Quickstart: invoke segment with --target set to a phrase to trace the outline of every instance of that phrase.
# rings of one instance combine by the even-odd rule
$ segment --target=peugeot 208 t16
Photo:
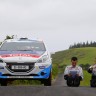
[[[39,80],[46,86],[51,86],[51,82],[52,74],[51,76],[52,67],[52,63],[50,55],[43,41],[36,40],[32,40],[25,38],[22,38],[18,39],[12,39],[6,40],[1,44],[0,51],[0,82],[2,86],[7,86],[8,81],[20,79],[33,80],[33,79],[35,80]]]

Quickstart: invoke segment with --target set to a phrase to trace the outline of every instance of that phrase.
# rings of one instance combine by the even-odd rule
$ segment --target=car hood
[[[0,58],[5,62],[16,62],[20,63],[29,62],[35,62],[46,52],[44,51],[0,51]]]

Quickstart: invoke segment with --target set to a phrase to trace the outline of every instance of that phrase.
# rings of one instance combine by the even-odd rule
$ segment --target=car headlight
[[[43,57],[41,58],[36,62],[38,63],[42,63],[47,62],[47,61],[49,58],[49,56],[47,55],[43,55],[45,56],[41,56]]]

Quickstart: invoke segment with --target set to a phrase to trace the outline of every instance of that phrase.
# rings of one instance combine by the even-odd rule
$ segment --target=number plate
[[[24,69],[28,70],[29,68],[29,66],[25,65],[13,65],[12,64],[11,69],[16,70],[26,70]]]

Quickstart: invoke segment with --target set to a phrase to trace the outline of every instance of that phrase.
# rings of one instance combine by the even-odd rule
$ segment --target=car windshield
[[[8,51],[45,51],[46,50],[43,42],[7,42],[3,43],[3,44],[0,49],[0,50],[5,51],[3,50]]]

